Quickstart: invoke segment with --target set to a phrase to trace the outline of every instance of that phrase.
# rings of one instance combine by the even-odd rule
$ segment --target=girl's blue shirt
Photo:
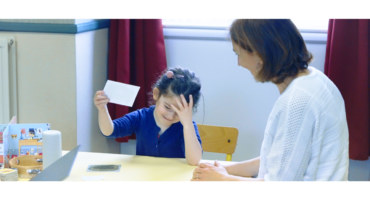
[[[158,135],[160,128],[156,124],[153,113],[155,108],[155,105],[150,107],[137,110],[127,114],[120,118],[113,120],[114,127],[114,131],[111,135],[105,137],[112,138],[123,137],[131,135],[135,132],[137,141],[136,146],[136,155],[153,156],[157,157],[180,158],[185,158],[185,148],[183,128],[181,122],[173,123],[159,138]],[[199,134],[198,129],[195,122],[193,121],[196,136],[201,146],[202,143]]]

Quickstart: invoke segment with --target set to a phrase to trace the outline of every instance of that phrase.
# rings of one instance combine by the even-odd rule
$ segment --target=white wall
[[[102,90],[107,80],[108,47],[108,29],[100,29],[100,30],[81,33],[76,35],[76,83],[77,91],[76,89],[77,111],[77,143],[82,144],[81,151],[94,152],[102,152],[119,153],[120,149],[120,145],[112,139],[107,139],[101,135],[98,123],[98,112],[93,102],[93,98],[97,90]]]

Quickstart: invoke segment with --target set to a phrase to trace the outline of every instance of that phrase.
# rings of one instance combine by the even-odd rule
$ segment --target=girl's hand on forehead
[[[179,119],[183,126],[193,126],[192,122],[192,118],[193,100],[192,95],[189,95],[189,102],[188,104],[183,94],[182,95],[181,93],[180,98],[175,98],[177,104],[179,109],[178,109],[172,104],[171,103],[171,108],[175,111],[179,118]]]
[[[100,90],[101,91],[97,91],[94,98],[94,103],[98,110],[103,110],[110,100],[104,93],[104,91]]]

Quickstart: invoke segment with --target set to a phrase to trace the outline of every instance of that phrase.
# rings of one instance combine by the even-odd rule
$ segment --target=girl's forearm
[[[198,165],[202,158],[202,149],[196,136],[194,127],[193,125],[189,126],[184,126],[184,130],[185,150],[185,156],[188,163],[188,164],[196,166],[197,165]]]
[[[114,126],[108,111],[107,107],[105,105],[105,109],[99,110],[98,118],[99,122],[99,126],[101,131],[104,135],[108,136],[112,134],[114,129]]]

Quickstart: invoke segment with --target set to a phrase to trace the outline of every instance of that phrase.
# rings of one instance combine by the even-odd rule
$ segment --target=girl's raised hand
[[[94,103],[98,110],[104,110],[106,106],[110,100],[104,93],[104,91],[100,90],[101,91],[97,91],[94,98]]]
[[[188,104],[183,94],[180,95],[181,101],[177,98],[175,98],[179,109],[178,109],[173,105],[171,103],[171,108],[175,111],[178,116],[180,121],[184,127],[187,126],[193,126],[192,122],[192,118],[193,100],[192,95],[189,95],[189,102]]]

